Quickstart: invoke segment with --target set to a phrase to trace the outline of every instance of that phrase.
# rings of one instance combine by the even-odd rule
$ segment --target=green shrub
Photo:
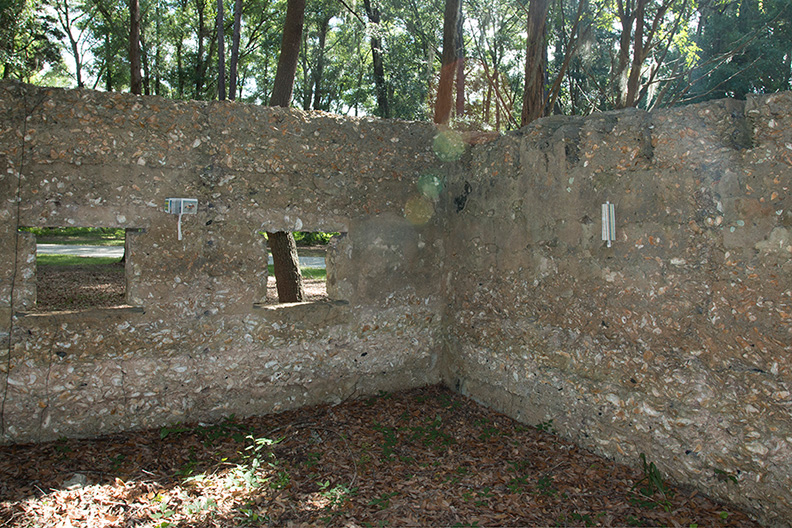
[[[325,245],[328,244],[331,238],[340,233],[310,232],[305,232],[301,231],[293,233],[297,246]]]

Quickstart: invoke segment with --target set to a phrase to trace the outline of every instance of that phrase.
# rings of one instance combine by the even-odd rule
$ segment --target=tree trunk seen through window
[[[277,289],[279,302],[302,302],[305,297],[302,276],[299,267],[299,260],[295,240],[292,234],[287,232],[268,233],[268,244],[273,257],[273,263],[275,271]]]

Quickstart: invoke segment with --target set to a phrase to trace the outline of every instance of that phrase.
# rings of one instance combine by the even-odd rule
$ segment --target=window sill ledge
[[[318,306],[321,307],[345,306],[350,303],[347,301],[340,300],[320,299],[322,300],[290,303],[253,303],[253,309],[256,310],[278,311],[286,309],[286,310],[294,308]]]
[[[273,304],[254,304],[252,313],[258,313],[266,320],[288,325],[294,325],[304,328],[325,328],[332,325],[345,324],[351,321],[351,312],[348,301],[321,300],[309,302]]]
[[[122,317],[131,314],[141,314],[145,313],[144,308],[135,306],[116,306],[112,307],[89,308],[74,310],[51,311],[45,312],[24,312],[26,311],[15,312],[15,316],[19,318],[28,318],[32,319],[41,318],[60,318],[64,317],[71,318],[105,318],[117,316]]]

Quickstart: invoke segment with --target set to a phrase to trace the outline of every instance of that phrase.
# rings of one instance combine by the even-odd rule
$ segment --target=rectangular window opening
[[[327,288],[327,273],[326,256],[329,245],[334,236],[340,236],[338,232],[301,231],[292,232],[296,245],[305,296],[302,302],[314,302],[328,299]],[[268,269],[267,304],[279,304],[279,299],[272,252],[268,246]],[[262,233],[265,237],[267,233]]]
[[[112,308],[128,306],[126,299],[126,251],[127,231],[136,231],[121,228],[67,227],[27,227],[20,230],[36,235],[36,289],[35,302],[32,311],[37,313],[82,310],[96,308]]]

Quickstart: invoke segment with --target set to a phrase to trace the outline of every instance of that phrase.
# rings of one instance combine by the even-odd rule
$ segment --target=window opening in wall
[[[36,237],[36,293],[35,312],[48,312],[126,306],[125,250],[126,230],[122,228],[103,228],[69,227],[65,228],[22,228],[21,230],[33,233]]]
[[[305,302],[311,302],[328,299],[326,285],[327,279],[326,256],[328,246],[333,236],[340,235],[336,232],[310,232],[301,231],[292,233],[296,242],[301,274],[303,278],[303,284],[305,292]],[[268,248],[268,271],[267,304],[278,304],[277,285],[275,275],[272,254]],[[266,238],[266,233],[262,233]]]

